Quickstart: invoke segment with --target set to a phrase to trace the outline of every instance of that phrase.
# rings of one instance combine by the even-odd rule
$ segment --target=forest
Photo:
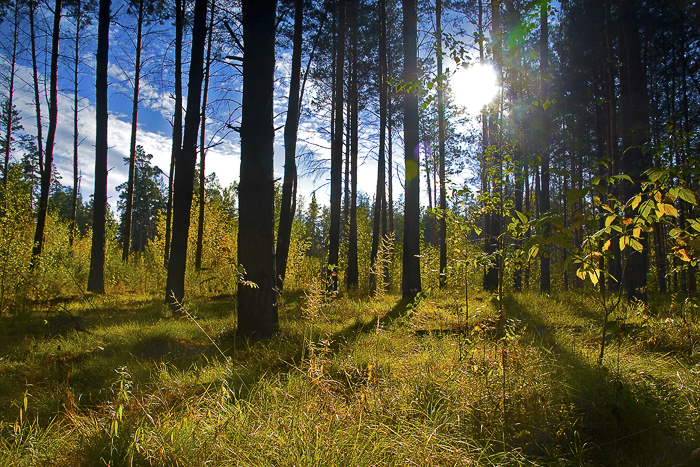
[[[0,0],[0,466],[306,465],[401,466],[523,465],[700,466],[700,299],[697,294],[700,253],[700,4],[685,0]]]

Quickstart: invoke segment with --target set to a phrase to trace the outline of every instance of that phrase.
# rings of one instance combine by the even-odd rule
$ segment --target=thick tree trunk
[[[331,157],[331,171],[330,216],[328,270],[330,286],[331,290],[336,291],[338,283],[338,271],[340,236],[341,204],[342,189],[343,139],[343,84],[345,37],[345,0],[338,0],[338,17],[337,40],[335,71],[335,96],[334,139]]]
[[[50,190],[53,161],[54,142],[56,133],[58,108],[57,104],[58,96],[58,69],[60,24],[62,4],[61,0],[55,1],[50,72],[49,111],[49,123],[46,146],[44,167],[41,176],[41,190],[38,211],[38,216],[32,253],[32,266],[39,260],[42,250]]]
[[[200,140],[199,149],[200,153],[199,188],[199,198],[198,227],[197,242],[195,260],[195,267],[199,270],[202,266],[203,243],[205,219],[206,187],[205,165],[206,157],[206,112],[208,96],[213,36],[213,30],[216,7],[215,0],[212,0],[211,7],[211,13],[208,31],[207,49],[205,63],[204,87],[202,95],[201,120]]]
[[[166,222],[164,256],[164,265],[167,267],[169,263],[171,238],[173,201],[174,181],[176,165],[182,150],[182,106],[182,50],[184,23],[184,17],[185,0],[175,0],[175,101],[175,105],[173,121],[173,130],[171,159],[168,182],[168,198],[166,210]]]
[[[108,159],[108,57],[110,14],[110,0],[100,0],[99,7],[98,34],[98,40],[96,60],[96,92],[95,105],[96,109],[95,176],[93,211],[93,234],[92,238],[90,268],[87,288],[89,292],[100,293],[105,293],[104,281],[107,195]],[[52,171],[48,162],[45,168],[46,172]]]
[[[279,227],[277,231],[277,250],[275,255],[277,266],[277,286],[282,292],[287,269],[287,258],[289,254],[289,248],[292,237],[292,225],[294,218],[296,204],[294,198],[297,181],[297,164],[296,160],[297,134],[299,130],[299,122],[300,102],[299,88],[301,76],[301,51],[303,36],[304,4],[303,0],[294,0],[294,42],[292,48],[292,75],[289,87],[289,101],[287,107],[287,120],[284,125],[284,179],[282,183],[282,202],[280,208],[280,216]]]
[[[242,0],[244,51],[242,117],[241,124],[241,159],[239,193],[240,210],[238,243],[239,265],[246,269],[246,279],[254,282],[258,287],[239,286],[238,315],[238,334],[249,337],[268,337],[278,330],[277,298],[275,293],[276,281],[274,239],[274,192],[273,159],[274,153],[273,96],[275,58],[275,38],[276,0]]]
[[[134,87],[132,107],[132,118],[130,144],[129,173],[127,184],[127,192],[126,207],[124,216],[124,226],[122,252],[122,261],[127,262],[131,245],[131,227],[133,204],[135,169],[136,145],[138,115],[139,105],[139,92],[141,65],[141,54],[142,32],[144,9],[144,0],[139,0],[139,5],[137,21],[137,37],[135,55],[135,68]]]
[[[419,125],[418,96],[413,90],[404,97],[404,135],[405,157],[405,195],[402,294],[404,298],[411,298],[421,292],[420,259],[420,193],[419,172],[420,164],[418,155],[419,143]],[[404,22],[403,27],[404,49],[404,80],[409,83],[418,83],[417,56],[417,7],[416,0],[402,0]]]
[[[173,221],[172,238],[165,295],[165,300],[170,306],[173,313],[179,313],[184,297],[185,278],[189,229],[191,218],[191,209],[193,194],[194,176],[197,154],[197,138],[199,127],[199,117],[203,76],[203,67],[206,32],[207,0],[195,0],[191,56],[189,73],[187,105],[185,119],[183,145],[176,162],[176,169],[173,191]]]
[[[619,25],[618,26],[620,59],[623,65],[620,71],[620,103],[622,119],[622,163],[624,172],[632,177],[634,184],[626,184],[624,191],[624,201],[632,197],[640,188],[641,173],[650,165],[641,149],[648,139],[648,125],[646,99],[645,68],[641,56],[640,34],[633,0],[618,0]],[[643,232],[640,241],[644,250],[640,253],[634,250],[628,252],[625,286],[629,300],[637,299],[646,301],[646,293],[648,262],[648,235]]]

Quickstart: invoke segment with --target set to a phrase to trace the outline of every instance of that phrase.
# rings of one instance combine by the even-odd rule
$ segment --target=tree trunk
[[[58,96],[58,69],[60,24],[62,4],[61,0],[56,0],[55,4],[54,13],[50,74],[49,113],[49,123],[45,154],[45,161],[41,176],[41,190],[39,203],[37,224],[36,228],[32,253],[32,266],[34,266],[38,260],[42,250],[50,190],[52,172],[54,143],[57,125],[57,118],[58,108],[57,104]]]
[[[39,166],[39,171],[41,177],[42,175],[44,162],[42,128],[41,111],[41,104],[38,79],[38,74],[36,44],[35,26],[34,11],[37,5],[37,1],[31,0],[29,6],[30,32],[30,37],[32,56],[32,72],[34,95],[36,120],[37,122],[37,142]]]
[[[185,0],[175,0],[175,94],[175,105],[173,121],[173,130],[171,159],[168,182],[168,199],[166,211],[166,222],[164,256],[164,265],[167,267],[169,263],[172,223],[174,181],[176,165],[182,150],[182,69],[182,46],[183,40]]]
[[[357,212],[356,208],[357,196],[358,130],[358,53],[357,48],[358,42],[357,38],[358,26],[357,22],[358,6],[358,0],[351,0],[351,22],[352,72],[350,84],[350,105],[352,109],[350,127],[350,139],[351,143],[350,160],[351,183],[350,218],[348,245],[347,290],[358,288],[359,283],[358,253],[357,240]]]
[[[273,101],[275,59],[275,38],[276,0],[243,0],[242,5],[244,46],[243,91],[241,129],[241,159],[239,193],[240,210],[238,243],[239,265],[246,269],[246,279],[254,282],[258,286],[254,288],[242,284],[239,288],[238,315],[238,334],[249,337],[268,337],[278,330],[278,321],[275,289],[276,283],[274,239],[274,191],[273,158],[274,154]]]
[[[385,197],[385,170],[386,136],[385,132],[387,117],[386,52],[386,0],[379,0],[378,4],[380,28],[379,37],[379,74],[378,78],[379,86],[379,106],[380,110],[379,137],[379,149],[377,171],[377,183],[375,203],[373,217],[373,228],[370,263],[372,265],[370,277],[370,292],[374,292],[376,287],[376,278],[374,273],[377,272],[376,263],[380,239],[380,221],[382,201]]]
[[[296,149],[300,107],[300,93],[301,59],[303,35],[303,0],[295,0],[295,18],[291,76],[287,114],[284,132],[285,158],[285,166],[277,241],[276,259],[277,273],[277,286],[282,292],[286,273],[286,267],[291,239],[292,226],[295,214],[295,203],[293,199],[297,180],[296,155]]]
[[[199,209],[197,242],[195,260],[195,267],[199,270],[202,266],[203,242],[205,218],[206,188],[205,164],[206,156],[206,112],[208,96],[212,46],[213,36],[213,30],[215,15],[215,0],[212,0],[211,9],[205,66],[204,87],[202,95],[201,120],[200,141],[199,149],[200,153],[199,194]]]
[[[446,203],[446,193],[445,154],[445,120],[444,97],[442,71],[442,31],[441,27],[442,5],[442,0],[436,0],[436,20],[437,42],[437,69],[439,84],[437,93],[438,105],[438,136],[439,150],[440,206],[441,214],[439,222],[439,237],[440,259],[439,267],[440,273],[440,287],[446,286],[447,260],[447,247],[446,238],[447,232],[445,215],[447,206]]]
[[[137,20],[137,37],[135,55],[135,68],[134,87],[132,107],[132,119],[130,143],[129,174],[127,185],[127,192],[126,207],[124,216],[124,226],[122,252],[122,261],[126,262],[129,256],[131,239],[131,226],[133,205],[136,144],[137,129],[139,102],[139,92],[141,65],[141,54],[142,32],[144,9],[144,0],[139,0],[139,5]]]
[[[540,207],[541,213],[546,215],[550,208],[550,181],[549,128],[548,116],[544,104],[547,100],[549,90],[548,81],[549,77],[548,44],[549,37],[548,24],[548,16],[549,2],[545,1],[541,6],[540,25],[541,30],[540,41],[540,81],[541,95],[540,99],[541,117],[541,174]],[[540,292],[544,294],[550,294],[550,248],[547,244],[541,250]],[[544,224],[543,235],[548,238],[551,234],[551,226],[548,222]]]
[[[96,92],[95,105],[96,109],[95,176],[93,211],[93,229],[90,266],[87,289],[91,292],[103,294],[105,292],[104,283],[107,195],[108,160],[108,58],[110,15],[110,0],[100,0],[99,7],[98,32],[98,41],[96,59]],[[47,159],[45,171],[50,173],[51,169]]]
[[[329,251],[328,262],[329,286],[331,290],[336,291],[338,283],[338,270],[340,235],[341,205],[342,188],[343,140],[343,84],[345,37],[345,0],[338,0],[338,20],[335,77],[335,98],[334,139],[331,157],[330,221],[329,238]]]
[[[173,221],[172,238],[165,295],[165,300],[170,306],[172,312],[178,314],[184,298],[184,294],[188,239],[193,194],[194,176],[197,154],[197,138],[199,127],[199,117],[203,76],[203,67],[206,32],[207,0],[196,0],[194,8],[194,20],[193,20],[191,57],[189,73],[187,106],[185,118],[183,145],[178,158],[175,162],[177,168],[173,188]]]
[[[632,0],[618,0],[619,28],[619,43],[620,59],[623,64],[620,73],[620,102],[622,121],[622,162],[624,172],[632,177],[634,184],[626,183],[624,191],[624,202],[640,190],[641,173],[649,166],[641,147],[647,142],[648,128],[646,97],[645,70],[641,55],[640,34],[634,6]],[[629,299],[646,300],[647,271],[648,267],[648,235],[643,232],[640,241],[644,250],[640,253],[634,250],[629,251],[625,285]]]
[[[79,97],[78,93],[79,77],[79,64],[80,56],[79,51],[82,12],[81,7],[81,1],[77,0],[75,5],[76,13],[75,53],[74,58],[74,80],[73,99],[74,103],[73,116],[73,186],[71,209],[71,215],[69,231],[69,245],[73,246],[73,241],[77,226],[76,226],[79,174],[78,156],[79,138],[78,121],[79,123]]]
[[[7,184],[9,170],[10,158],[12,143],[12,138],[14,115],[14,107],[13,103],[15,75],[19,29],[19,0],[15,0],[14,7],[14,15],[12,53],[10,59],[10,68],[7,99],[8,105],[6,117],[6,138],[4,151],[5,153],[3,173],[3,187],[6,188]]]
[[[421,292],[420,259],[420,192],[419,159],[418,155],[419,143],[419,124],[418,95],[412,90],[404,97],[404,135],[405,157],[405,195],[403,259],[402,294],[404,298],[411,298]],[[404,22],[403,27],[404,49],[404,80],[408,83],[418,83],[417,56],[417,7],[416,0],[402,0]]]

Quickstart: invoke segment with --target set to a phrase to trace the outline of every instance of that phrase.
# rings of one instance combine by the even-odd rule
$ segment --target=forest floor
[[[604,333],[602,313],[592,297],[571,293],[548,297],[526,293],[507,296],[503,302],[508,315],[506,337],[496,338],[497,302],[484,292],[471,297],[466,311],[463,296],[435,292],[410,303],[393,296],[372,299],[350,296],[328,297],[318,288],[309,293],[287,294],[280,306],[280,333],[271,339],[251,343],[235,337],[235,301],[234,297],[191,299],[182,318],[172,318],[160,297],[124,294],[101,297],[83,297],[36,305],[16,316],[0,316],[0,465],[78,466],[83,465],[399,466],[526,465],[700,465],[700,353],[700,315],[684,311],[669,298],[649,307],[625,304],[614,313]],[[602,366],[597,363],[604,334],[606,347]]]

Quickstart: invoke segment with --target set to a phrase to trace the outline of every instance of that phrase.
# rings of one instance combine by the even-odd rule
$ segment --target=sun
[[[476,64],[469,67],[458,67],[458,70],[450,77],[449,81],[454,99],[454,103],[458,106],[465,108],[470,115],[475,115],[479,113],[483,107],[492,101],[498,93],[500,88],[497,84],[497,79],[495,71],[491,66],[482,64]]]

